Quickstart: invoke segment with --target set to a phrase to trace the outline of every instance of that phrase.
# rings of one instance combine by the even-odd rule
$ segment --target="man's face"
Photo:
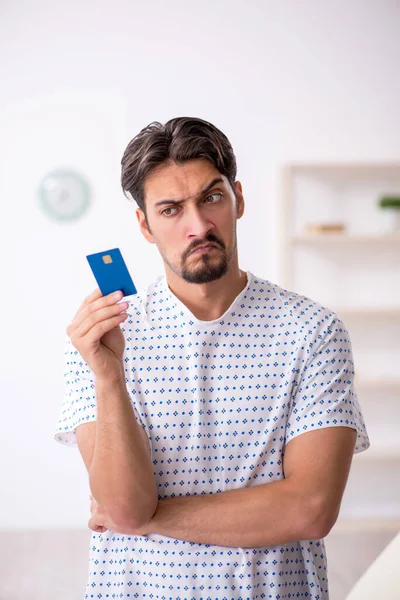
[[[242,216],[244,209],[244,203],[240,182],[235,183],[236,196],[226,177],[222,175],[210,162],[204,159],[196,159],[180,165],[171,163],[151,172],[146,178],[144,186],[147,223],[143,210],[137,209],[137,217],[143,234],[149,242],[155,243],[166,265],[175,273],[186,281],[192,283],[207,283],[220,278],[226,273],[237,249],[236,220]],[[206,244],[211,244],[207,249],[199,249]]]

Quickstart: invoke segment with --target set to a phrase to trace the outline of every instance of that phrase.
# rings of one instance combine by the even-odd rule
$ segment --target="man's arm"
[[[155,533],[187,541],[233,547],[257,547],[272,546],[300,540],[319,539],[326,536],[336,521],[349,472],[357,434],[355,430],[347,427],[329,427],[302,434],[292,439],[287,445],[284,457],[284,468],[285,480],[214,494],[167,498],[159,500],[156,512],[148,524],[132,532],[141,535]]]
[[[139,527],[150,519],[156,509],[158,497],[148,439],[146,434],[136,420],[126,387],[124,382],[97,382],[95,384],[97,403],[97,421],[83,424],[77,427],[76,434],[78,446],[89,474],[89,482],[92,493],[96,500],[107,512],[115,524],[124,529]]]

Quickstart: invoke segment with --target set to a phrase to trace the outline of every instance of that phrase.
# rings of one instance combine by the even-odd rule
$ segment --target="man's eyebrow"
[[[218,177],[218,178],[213,179],[204,189],[199,192],[198,196],[202,196],[206,193],[218,183],[224,183],[224,180],[222,178]],[[171,204],[176,205],[185,202],[185,200],[164,199],[166,200],[157,201],[154,205],[154,207],[160,206],[166,204]]]

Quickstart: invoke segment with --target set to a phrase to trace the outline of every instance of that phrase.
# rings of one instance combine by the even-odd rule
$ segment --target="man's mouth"
[[[190,254],[198,252],[200,252],[198,253],[210,251],[209,250],[217,248],[218,247],[214,244],[204,244],[206,245],[199,246],[193,250]]]

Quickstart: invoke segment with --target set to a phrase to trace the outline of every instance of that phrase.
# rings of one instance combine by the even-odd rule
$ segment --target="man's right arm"
[[[149,441],[143,428],[137,423],[128,393],[124,382],[96,380],[97,416],[96,422],[84,423],[77,427],[76,434],[77,443],[88,472],[90,488],[95,499],[107,512],[115,523],[122,528],[139,528],[149,521],[157,508],[158,496],[153,470]]]

